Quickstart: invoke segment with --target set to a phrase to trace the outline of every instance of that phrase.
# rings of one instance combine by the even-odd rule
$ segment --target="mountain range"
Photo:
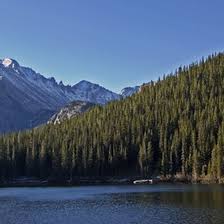
[[[72,86],[63,84],[62,82],[58,83],[54,77],[48,78],[36,72],[32,69],[27,67],[21,66],[15,59],[6,58],[0,61],[0,105],[1,103],[0,112],[0,132],[8,132],[26,129],[34,127],[47,122],[54,114],[73,101],[80,101],[103,105],[111,101],[117,100],[130,95],[138,91],[138,87],[133,87],[124,88],[119,95],[99,85],[84,80]]]

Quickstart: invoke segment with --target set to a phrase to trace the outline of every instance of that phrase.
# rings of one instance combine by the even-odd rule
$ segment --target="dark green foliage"
[[[60,179],[70,179],[82,176],[121,176],[140,175],[144,176],[161,175],[165,176],[179,174],[184,176],[189,175],[196,179],[203,176],[209,176],[215,180],[220,180],[223,174],[224,134],[224,54],[218,54],[187,67],[179,68],[175,74],[170,74],[162,80],[148,84],[142,87],[140,92],[124,100],[110,103],[104,107],[96,106],[85,114],[57,125],[49,125],[29,131],[7,135],[0,137],[0,178],[5,179],[23,175]]]

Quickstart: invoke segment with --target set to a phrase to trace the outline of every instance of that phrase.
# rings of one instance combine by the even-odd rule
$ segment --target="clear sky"
[[[53,75],[58,81],[62,80],[66,84],[73,84],[84,79],[97,83],[117,92],[124,87],[131,86],[154,80],[166,73],[174,70],[180,65],[191,63],[202,56],[217,51],[224,51],[224,0],[218,0],[0,0],[0,58],[9,57],[16,59],[20,64],[28,66],[48,77]]]

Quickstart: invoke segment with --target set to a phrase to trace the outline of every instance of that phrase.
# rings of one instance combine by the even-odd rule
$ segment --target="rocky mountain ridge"
[[[54,78],[47,78],[31,69],[23,66],[20,66],[18,62],[12,59],[7,58],[0,61],[0,105],[1,103],[0,112],[0,132],[5,132],[25,129],[37,126],[48,121],[51,116],[57,111],[71,102],[80,100],[90,102],[96,104],[105,104],[110,101],[117,100],[121,98],[119,94],[115,93],[100,86],[84,80],[72,86],[66,86],[61,83],[57,83]]]
[[[57,83],[54,77],[47,78],[39,73],[30,68],[22,66],[14,59],[6,58],[0,61],[0,105],[1,103],[0,112],[0,133],[27,129],[46,123],[55,113],[68,105],[72,102],[78,101],[87,102],[94,104],[99,104],[103,105],[115,100],[119,100],[130,95],[136,91],[135,86],[134,88],[128,87],[127,90],[123,90],[120,94],[115,93],[99,85],[83,80],[73,86],[65,85],[61,82]]]

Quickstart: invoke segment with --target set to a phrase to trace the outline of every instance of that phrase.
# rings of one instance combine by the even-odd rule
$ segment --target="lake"
[[[84,224],[88,223],[93,224],[145,224],[198,224],[224,224],[224,186],[218,185],[178,185],[165,184],[161,185],[142,185],[136,186],[132,185],[122,186],[92,186],[70,187],[27,188],[0,188],[0,224],[27,224],[38,223],[54,224],[58,223],[63,224]]]

